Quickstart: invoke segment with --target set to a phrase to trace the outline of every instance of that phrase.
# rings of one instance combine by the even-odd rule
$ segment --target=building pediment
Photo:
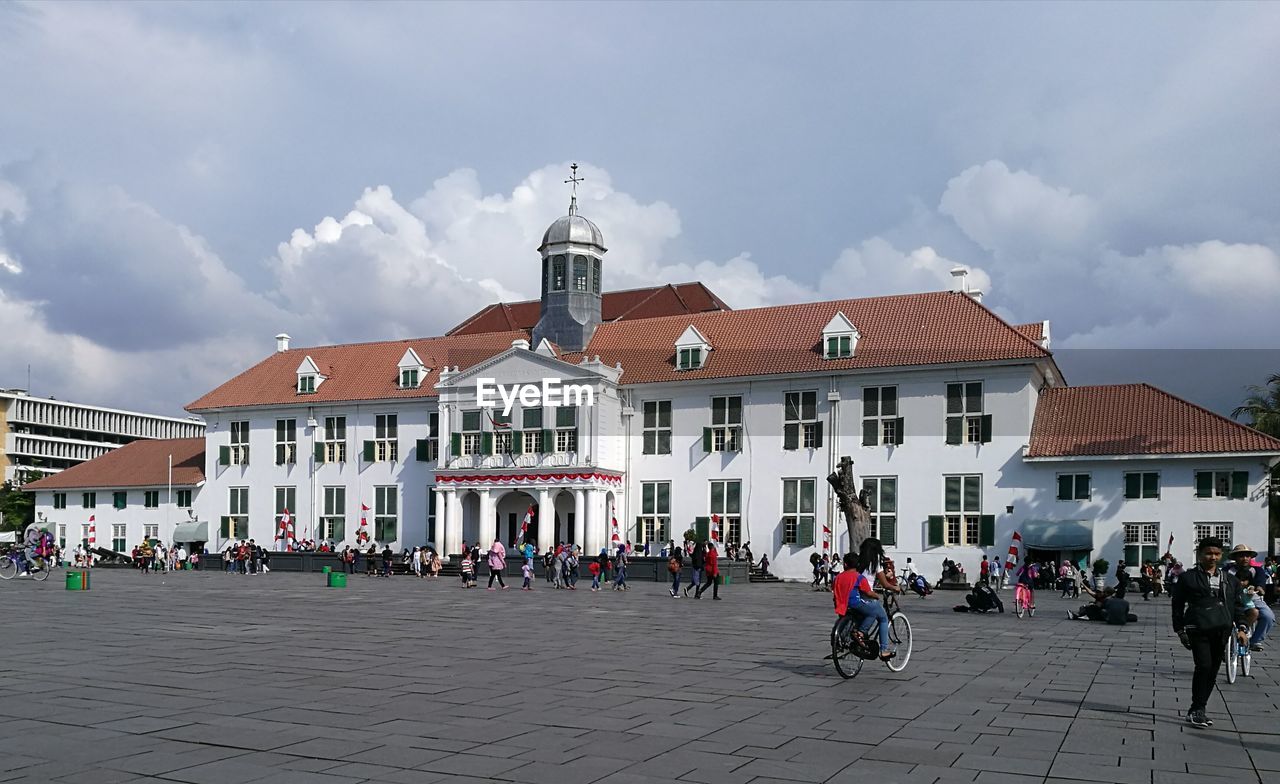
[[[443,393],[447,390],[473,389],[479,378],[491,378],[502,384],[537,384],[547,378],[555,378],[564,382],[593,383],[601,381],[616,382],[621,373],[620,369],[607,366],[595,360],[588,360],[575,364],[518,347],[514,347],[492,358],[459,373],[442,373],[442,379],[435,387]]]

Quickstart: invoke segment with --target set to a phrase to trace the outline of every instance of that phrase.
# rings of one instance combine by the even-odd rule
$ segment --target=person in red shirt
[[[713,594],[713,600],[720,600],[718,593],[718,567],[717,563],[718,557],[717,546],[713,543],[708,543],[706,551],[703,570],[706,582],[699,586],[694,596],[698,599],[707,588],[711,587]]]
[[[844,558],[845,568],[837,578],[832,590],[836,613],[844,619],[840,631],[841,637],[847,637],[854,623],[870,620],[878,625],[878,636],[880,647],[879,656],[880,660],[888,660],[897,655],[891,650],[888,632],[888,619],[879,597],[865,573],[875,569],[874,561],[870,558],[864,559],[852,553],[847,553]],[[874,549],[864,544],[863,553],[872,556],[879,545],[877,540],[866,540],[875,544]],[[878,571],[878,577],[883,577],[883,572]],[[879,553],[883,558],[882,548]]]
[[[980,581],[985,584],[989,584],[990,564],[988,557],[984,555],[980,565]]]

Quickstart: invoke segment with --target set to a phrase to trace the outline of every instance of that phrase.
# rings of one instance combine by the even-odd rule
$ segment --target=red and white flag
[[[825,551],[829,549],[831,536],[831,529],[828,523],[824,522],[823,525],[823,534],[822,549]]]
[[[1011,543],[1009,547],[1008,556],[1006,563],[1006,570],[1012,570],[1017,566],[1019,550],[1022,538],[1019,532],[1015,531],[1012,537]]]
[[[96,546],[96,515],[91,515],[89,519],[88,540],[88,546],[91,550]]]
[[[711,525],[709,527],[709,532],[711,543],[717,543],[719,539],[719,526],[720,518],[718,514],[712,514],[710,518]]]
[[[276,539],[284,541],[287,552],[292,552],[292,541],[296,538],[293,526],[292,518],[287,507],[282,512],[280,519],[280,527]]]
[[[1171,551],[1174,540],[1174,536],[1171,532],[1168,542],[1167,551]]]
[[[527,540],[527,533],[533,518],[534,512],[534,506],[530,504],[522,522],[519,540],[523,542]]]
[[[612,528],[611,541],[618,544],[621,540],[618,523],[616,517],[616,508],[611,508],[611,524]]]
[[[496,429],[508,429],[512,426],[509,421],[505,422],[498,421],[494,416],[492,409],[486,409],[486,413],[492,425]]]
[[[369,541],[369,536],[366,512],[370,511],[370,507],[361,503],[361,515],[360,524],[356,536],[357,545],[365,543]]]

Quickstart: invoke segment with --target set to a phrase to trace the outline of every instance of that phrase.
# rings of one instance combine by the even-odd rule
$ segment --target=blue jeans
[[[872,623],[878,623],[878,632],[880,651],[884,652],[890,650],[889,629],[889,620],[883,605],[877,601],[862,600],[856,604],[850,606],[847,612],[853,612],[862,622],[859,627],[865,632],[869,632]]]
[[[1260,599],[1255,600],[1255,601],[1259,615],[1252,636],[1250,640],[1250,644],[1261,644],[1267,634],[1276,624],[1275,612]]]
[[[693,568],[689,586],[695,588],[702,583],[702,574],[703,570],[699,568]]]
[[[675,594],[679,593],[681,577],[681,570],[677,570],[673,575],[673,579],[670,593]]]
[[[626,582],[626,571],[625,566],[616,570],[615,583],[615,587],[625,586]]]

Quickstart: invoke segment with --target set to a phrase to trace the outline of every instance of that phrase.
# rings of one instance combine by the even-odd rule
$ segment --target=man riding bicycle
[[[1251,564],[1257,553],[1248,546],[1241,544],[1235,546],[1230,553],[1231,563],[1224,568],[1226,572],[1234,576],[1243,583],[1247,581],[1254,589],[1250,594],[1256,594],[1266,583],[1266,575],[1263,569]],[[1246,622],[1254,628],[1248,645],[1252,651],[1262,651],[1264,639],[1269,631],[1275,626],[1276,620],[1274,612],[1260,595],[1258,596]]]
[[[847,636],[850,626],[856,622],[860,627],[870,620],[876,621],[878,627],[879,657],[882,661],[888,661],[897,654],[891,650],[889,632],[889,619],[876,588],[900,594],[902,589],[887,577],[882,567],[886,559],[883,548],[878,540],[869,538],[864,542],[857,557],[852,553],[844,555],[844,568],[832,589],[836,613],[847,621],[841,627],[841,636]],[[874,575],[874,583],[868,578],[868,574]]]
[[[35,529],[35,535],[28,534],[26,538],[26,546],[22,551],[25,561],[22,574],[26,574],[32,571],[45,568],[45,560],[53,554],[53,536],[47,531]]]

